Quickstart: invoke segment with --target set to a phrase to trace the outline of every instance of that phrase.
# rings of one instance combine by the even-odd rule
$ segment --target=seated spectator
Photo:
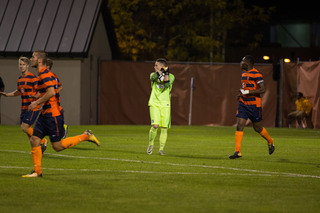
[[[302,123],[301,121],[310,114],[312,109],[312,105],[309,100],[305,97],[304,98],[303,93],[299,92],[297,94],[297,99],[295,102],[296,107],[296,111],[294,111],[288,114],[288,120],[289,128],[291,128],[291,125],[293,121],[297,121],[300,129],[301,127],[302,129]]]

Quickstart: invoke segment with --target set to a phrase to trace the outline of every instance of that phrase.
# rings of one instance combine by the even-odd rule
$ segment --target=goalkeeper
[[[169,73],[169,69],[167,65],[167,60],[160,58],[156,60],[154,67],[155,72],[151,73],[150,77],[152,89],[148,105],[150,110],[151,126],[149,133],[149,145],[147,150],[147,154],[151,155],[153,150],[154,145],[154,141],[157,135],[158,128],[160,127],[161,131],[159,139],[160,142],[159,155],[165,155],[164,148],[166,143],[167,137],[167,131],[171,124],[171,92],[173,84],[175,78],[173,74]]]

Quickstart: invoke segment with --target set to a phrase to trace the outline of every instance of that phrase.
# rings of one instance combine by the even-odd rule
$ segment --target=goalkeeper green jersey
[[[170,107],[171,105],[171,92],[173,83],[175,79],[174,75],[170,73],[169,75],[169,79],[170,79],[168,83],[160,82],[158,80],[158,74],[155,72],[154,72],[150,74],[151,86],[152,89],[148,105],[150,106],[161,107]]]

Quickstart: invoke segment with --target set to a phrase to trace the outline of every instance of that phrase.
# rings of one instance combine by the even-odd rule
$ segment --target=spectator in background
[[[298,123],[298,127],[301,128],[302,128],[302,120],[308,116],[310,115],[312,109],[312,105],[309,100],[305,97],[304,97],[303,93],[299,92],[297,94],[297,98],[295,102],[296,108],[296,110],[288,114],[288,121],[289,127],[290,129],[293,121],[297,121]]]

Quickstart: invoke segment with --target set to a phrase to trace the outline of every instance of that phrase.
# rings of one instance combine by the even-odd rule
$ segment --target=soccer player
[[[241,70],[242,70],[240,94],[238,96],[239,104],[236,116],[237,118],[237,123],[235,137],[235,153],[229,156],[230,160],[231,159],[242,157],[241,150],[241,144],[243,137],[243,130],[248,118],[252,121],[254,130],[260,134],[268,143],[269,154],[271,155],[275,150],[274,141],[270,136],[265,128],[261,125],[262,118],[262,114],[261,99],[260,94],[263,94],[265,91],[264,81],[261,73],[253,67],[254,63],[254,59],[253,56],[247,55],[242,60],[240,64]]]
[[[26,133],[29,139],[33,135],[33,130],[32,126],[36,120],[39,114],[40,110],[40,106],[38,106],[31,111],[28,110],[28,106],[35,100],[34,96],[36,95],[37,91],[38,82],[38,78],[33,74],[29,70],[30,60],[25,57],[19,57],[19,68],[21,72],[21,76],[18,78],[17,87],[15,91],[9,93],[1,92],[0,93],[2,95],[9,97],[21,96],[22,105],[21,106],[20,122],[22,131]],[[47,143],[47,139],[42,139],[41,143],[42,145],[42,152],[44,152]]]
[[[37,121],[34,128],[33,134],[30,140],[32,149],[31,150],[32,159],[34,167],[34,171],[29,174],[22,176],[27,178],[36,177],[42,177],[41,166],[42,154],[40,144],[41,139],[48,135],[52,144],[53,149],[56,151],[61,151],[65,149],[70,148],[78,144],[82,141],[87,141],[95,143],[99,147],[100,143],[90,130],[86,130],[84,134],[63,139],[64,131],[64,120],[61,114],[61,108],[55,87],[56,81],[52,72],[46,69],[47,57],[47,52],[40,50],[34,52],[31,59],[31,66],[36,68],[38,72],[38,89],[40,93],[40,98],[30,104],[28,108],[30,111],[42,104],[43,106],[42,112]]]
[[[59,104],[60,102],[60,92],[62,91],[63,87],[57,75],[53,72],[52,71],[53,61],[49,58],[47,58],[47,62],[46,66],[47,70],[51,71],[54,76],[54,77],[56,81],[55,89],[56,91],[56,97],[57,97]],[[65,131],[65,135],[62,137],[65,138],[67,136],[69,127],[67,124],[64,124]],[[39,92],[33,97],[37,99],[40,98],[40,94]],[[64,111],[62,108],[61,112],[62,116],[64,115]],[[41,147],[43,148],[43,153],[46,148],[46,145],[45,147]]]
[[[152,89],[148,105],[149,105],[150,114],[151,122],[151,127],[149,133],[149,145],[147,149],[147,154],[151,155],[153,151],[154,141],[157,135],[157,131],[160,126],[161,129],[160,137],[159,139],[160,143],[159,154],[162,155],[166,155],[164,148],[166,143],[167,137],[167,131],[171,126],[171,92],[173,84],[175,78],[173,74],[169,73],[169,70],[166,59],[160,58],[156,60],[154,67],[154,72],[150,74],[151,85]]]
[[[57,75],[53,72],[52,71],[53,61],[49,58],[48,57],[47,62],[46,68],[50,71],[51,71],[55,78],[56,82],[55,88],[56,90],[59,103],[60,103],[60,93],[63,89],[63,87]],[[63,138],[66,138],[68,133],[69,126],[66,124],[64,124],[65,132],[65,136],[64,134]],[[64,111],[63,108],[61,112],[62,116],[64,115]]]

